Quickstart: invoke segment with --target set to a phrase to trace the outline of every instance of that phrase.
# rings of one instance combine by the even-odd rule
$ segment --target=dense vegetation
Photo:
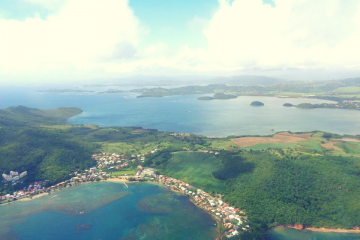
[[[221,93],[218,93],[214,94],[213,98],[216,99],[230,99],[237,98],[237,97],[236,95],[228,94]]]
[[[264,103],[257,101],[252,102],[250,105],[253,106],[264,106]]]
[[[53,124],[60,124],[65,122],[69,118],[78,114],[82,113],[82,110],[78,108],[60,108],[48,110],[40,110],[26,107],[22,106],[15,107],[11,107],[6,109],[0,109],[0,126],[15,126],[19,127],[28,126],[36,126],[42,124],[52,125]]]
[[[65,123],[67,118],[82,112],[79,108],[59,108],[55,110],[40,110],[19,106],[0,111],[0,174],[9,174],[9,171],[28,172],[27,177],[23,178],[23,183],[15,185],[0,183],[0,192],[9,192],[39,180],[46,180],[50,185],[69,178],[71,172],[88,168],[95,164],[91,157],[93,153],[101,151],[123,153],[128,155],[136,153],[145,153],[157,148],[165,148],[173,151],[203,148],[210,144],[201,137],[193,135],[184,135],[174,136],[168,133],[164,133],[153,130],[146,130],[139,128],[101,128],[94,126],[70,125]]]
[[[297,108],[311,109],[316,108],[336,108],[349,109],[360,110],[360,102],[341,102],[337,103],[328,103],[316,104],[304,103],[297,105]]]
[[[64,133],[58,130],[50,130],[34,128],[15,128],[0,128],[0,173],[8,173],[11,171],[27,171],[28,175],[24,180],[24,185],[39,180],[46,180],[51,184],[56,183],[68,178],[70,172],[77,170],[88,168],[94,165],[94,161],[91,158],[91,154],[96,150],[96,146],[91,144],[86,143],[72,139],[72,136]],[[5,190],[5,186],[3,185],[0,191]]]
[[[286,107],[293,107],[294,105],[290,103],[284,103],[283,106]]]
[[[198,100],[216,100],[214,99],[222,100],[233,99],[238,97],[236,95],[228,94],[221,93],[217,93],[212,97],[206,96],[203,97],[199,97]]]
[[[226,181],[227,190],[224,196],[225,200],[245,210],[251,219],[258,222],[265,230],[270,227],[280,225],[301,224],[315,227],[342,228],[350,228],[360,225],[360,205],[358,199],[360,199],[360,158],[350,157],[318,156],[302,156],[295,158],[288,156],[280,151],[275,155],[267,152],[253,151],[252,153],[244,152],[235,154],[223,153],[219,157],[223,164],[224,168],[214,172],[213,176]]]
[[[212,172],[222,167],[221,166],[220,162],[214,155],[198,152],[180,152],[170,155],[166,154],[161,156],[162,160],[162,165],[157,166],[161,173],[168,176],[172,176],[202,189],[209,192],[221,193],[225,191],[224,181],[216,179],[212,176]]]
[[[349,228],[360,225],[360,148],[359,137],[338,135],[329,133],[314,132],[310,138],[305,141],[297,143],[277,143],[259,144],[245,148],[238,147],[228,138],[209,138],[188,134],[174,134],[136,128],[100,128],[95,126],[71,125],[64,124],[65,119],[82,111],[72,108],[62,108],[44,111],[22,107],[16,107],[0,111],[0,174],[12,171],[28,171],[28,176],[24,178],[24,184],[39,180],[46,180],[51,184],[66,180],[71,172],[93,166],[94,162],[90,155],[95,152],[114,152],[127,154],[146,153],[156,148],[158,152],[148,157],[145,166],[154,167],[159,172],[188,182],[213,194],[222,193],[226,202],[245,210],[251,221],[251,229],[240,237],[243,239],[259,239],[268,228],[279,225],[302,224],[316,227]],[[0,185],[0,194],[12,190],[10,185]],[[220,151],[219,155],[197,152],[200,149]],[[333,148],[325,148],[323,144],[333,144]],[[342,141],[344,137],[351,138],[352,142]]]
[[[95,162],[91,159],[91,155],[97,148],[97,146],[74,138],[74,136],[59,129],[44,128],[40,127],[46,124],[58,126],[58,124],[63,124],[67,118],[83,112],[77,108],[60,108],[53,110],[40,110],[19,106],[10,108],[0,111],[0,174],[9,174],[10,171],[16,171],[20,172],[27,171],[28,175],[22,179],[23,183],[13,186],[7,183],[0,183],[0,192],[9,192],[14,189],[18,189],[30,183],[40,180],[47,180],[49,184],[56,183],[68,178],[70,172],[79,169],[83,169],[92,166]]]

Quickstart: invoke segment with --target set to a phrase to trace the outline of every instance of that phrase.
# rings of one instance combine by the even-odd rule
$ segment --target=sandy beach
[[[28,197],[17,200],[18,201],[27,201],[34,200],[40,198],[44,196],[46,196],[49,194],[47,193],[42,193],[32,196],[32,198]]]
[[[307,230],[317,232],[337,233],[360,233],[360,227],[356,227],[352,229],[343,229],[339,228],[335,229],[327,228],[322,227],[322,228],[309,227],[305,227],[302,225],[290,225],[286,226],[279,226],[275,228],[283,228],[283,227],[295,229],[300,230]]]
[[[29,201],[37,199],[48,195],[48,193],[42,193],[32,196],[32,198],[28,197],[26,197],[19,199],[13,202],[25,201]],[[110,182],[123,183],[127,182],[128,184],[128,180],[127,179],[123,179],[114,178],[110,179],[104,180],[101,181]],[[93,182],[87,182],[85,183],[79,183],[75,185],[77,185],[88,184]],[[61,189],[59,190],[52,190],[52,193],[56,191],[61,191]],[[4,204],[8,204],[6,203],[1,203]]]
[[[105,182],[114,182],[121,183],[130,182],[126,179],[112,178],[108,178],[110,179],[105,180]]]
[[[306,230],[320,232],[338,233],[360,233],[360,228],[354,229],[342,229],[338,228],[338,229],[320,228],[310,228],[312,227],[304,229]]]

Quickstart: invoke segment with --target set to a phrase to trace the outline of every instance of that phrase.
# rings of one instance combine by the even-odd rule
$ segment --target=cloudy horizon
[[[127,77],[137,75],[157,75],[178,76],[185,75],[208,76],[261,75],[294,79],[333,79],[360,76],[360,49],[357,45],[360,41],[360,2],[355,0],[344,1],[338,0],[263,0],[220,0],[178,1],[150,0],[145,2],[137,0],[5,0],[0,5],[0,30],[2,34],[0,41],[0,83],[7,83],[15,81],[32,83],[65,80],[82,80]]]

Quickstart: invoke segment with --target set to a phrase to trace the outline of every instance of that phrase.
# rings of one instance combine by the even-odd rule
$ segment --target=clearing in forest
[[[305,141],[310,138],[312,134],[311,133],[303,134],[293,134],[285,132],[284,133],[280,133],[275,135],[272,137],[245,137],[232,139],[231,141],[241,147],[248,147],[253,146],[257,144],[264,143],[294,143],[301,142]]]
[[[329,142],[327,143],[321,144],[322,147],[326,149],[335,149],[335,144],[337,143],[333,142]]]
[[[186,182],[194,186],[210,193],[214,191],[218,193],[223,193],[226,187],[223,181],[216,179],[212,176],[212,172],[219,170],[223,167],[218,159],[212,154],[197,152],[180,152],[175,154],[168,161],[165,168],[161,169],[161,173],[165,175],[173,177]]]

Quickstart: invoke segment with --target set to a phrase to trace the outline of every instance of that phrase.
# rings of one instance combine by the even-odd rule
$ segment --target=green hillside
[[[252,228],[246,233],[247,239],[260,239],[270,227],[281,225],[301,224],[314,227],[341,228],[346,228],[350,229],[356,226],[360,226],[360,176],[360,158],[348,155],[342,157],[327,155],[333,153],[325,151],[321,154],[304,153],[271,148],[273,149],[259,151],[253,150],[232,152],[223,150],[217,158],[213,154],[194,152],[180,152],[173,154],[166,153],[160,154],[152,160],[154,166],[163,174],[186,181],[190,184],[203,189],[210,193],[215,192],[222,193],[225,201],[237,207],[245,210],[250,219]],[[349,145],[358,146],[353,143]]]
[[[285,154],[270,154],[266,152],[254,151],[252,153],[244,152],[236,154],[222,153],[220,157],[224,165],[223,169],[213,173],[220,179],[227,178],[227,189],[224,195],[225,201],[245,210],[252,219],[261,222],[267,226],[264,230],[269,227],[281,225],[300,224],[316,227],[341,228],[351,228],[355,226],[360,226],[360,159],[353,157],[311,156],[290,157]],[[240,160],[228,162],[231,158]],[[223,170],[224,174],[219,176],[219,172]]]
[[[0,183],[0,193],[10,192],[17,189],[39,180],[46,180],[51,184],[59,182],[69,178],[69,173],[76,170],[88,168],[95,163],[91,158],[92,153],[97,150],[97,145],[80,140],[68,131],[49,128],[45,125],[51,125],[64,124],[69,117],[79,114],[82,110],[75,108],[59,108],[52,110],[41,110],[19,106],[6,109],[0,111],[0,174],[7,174],[11,171],[27,171],[28,175],[23,179],[23,184],[17,184],[15,187],[5,183]]]
[[[158,152],[149,156],[143,165],[155,168],[161,173],[187,182],[210,193],[222,193],[225,201],[237,207],[245,210],[250,219],[251,229],[241,237],[249,236],[243,239],[259,239],[268,228],[279,225],[300,224],[316,227],[341,228],[350,228],[360,225],[360,146],[359,137],[317,132],[313,132],[309,138],[297,143],[260,143],[242,149],[228,138],[209,138],[188,134],[175,134],[137,128],[102,128],[94,126],[84,126],[64,125],[67,118],[82,112],[78,108],[59,108],[55,110],[40,110],[23,107],[14,107],[0,111],[0,174],[12,171],[27,171],[29,175],[24,178],[24,185],[16,185],[17,189],[38,180],[46,180],[51,184],[68,179],[71,172],[88,168],[95,164],[91,157],[94,152],[113,152],[129,154],[146,153],[157,147]],[[0,194],[14,190],[11,186],[0,183]],[[220,155],[198,152],[199,149],[220,151]]]
[[[223,181],[216,179],[212,176],[212,172],[222,167],[221,166],[220,161],[213,155],[208,154],[199,152],[180,152],[174,154],[171,159],[169,159],[162,169],[161,172],[166,175],[185,181],[190,184],[210,192],[215,191],[213,192],[222,193],[225,188]]]
[[[70,135],[58,130],[50,130],[35,128],[0,128],[0,174],[5,173],[9,174],[9,171],[27,171],[28,175],[25,179],[25,183],[30,183],[39,180],[47,180],[51,183],[56,183],[68,178],[69,173],[78,169],[84,169],[93,166],[94,162],[91,157],[92,153],[96,150],[96,145],[91,144],[76,140]]]
[[[48,124],[48,125],[65,123],[67,119],[78,114],[82,113],[82,110],[78,108],[61,108],[46,110],[42,110],[20,106],[15,107],[11,107],[6,109],[0,109],[0,126],[16,126],[20,127],[27,126],[34,126],[42,124]]]

